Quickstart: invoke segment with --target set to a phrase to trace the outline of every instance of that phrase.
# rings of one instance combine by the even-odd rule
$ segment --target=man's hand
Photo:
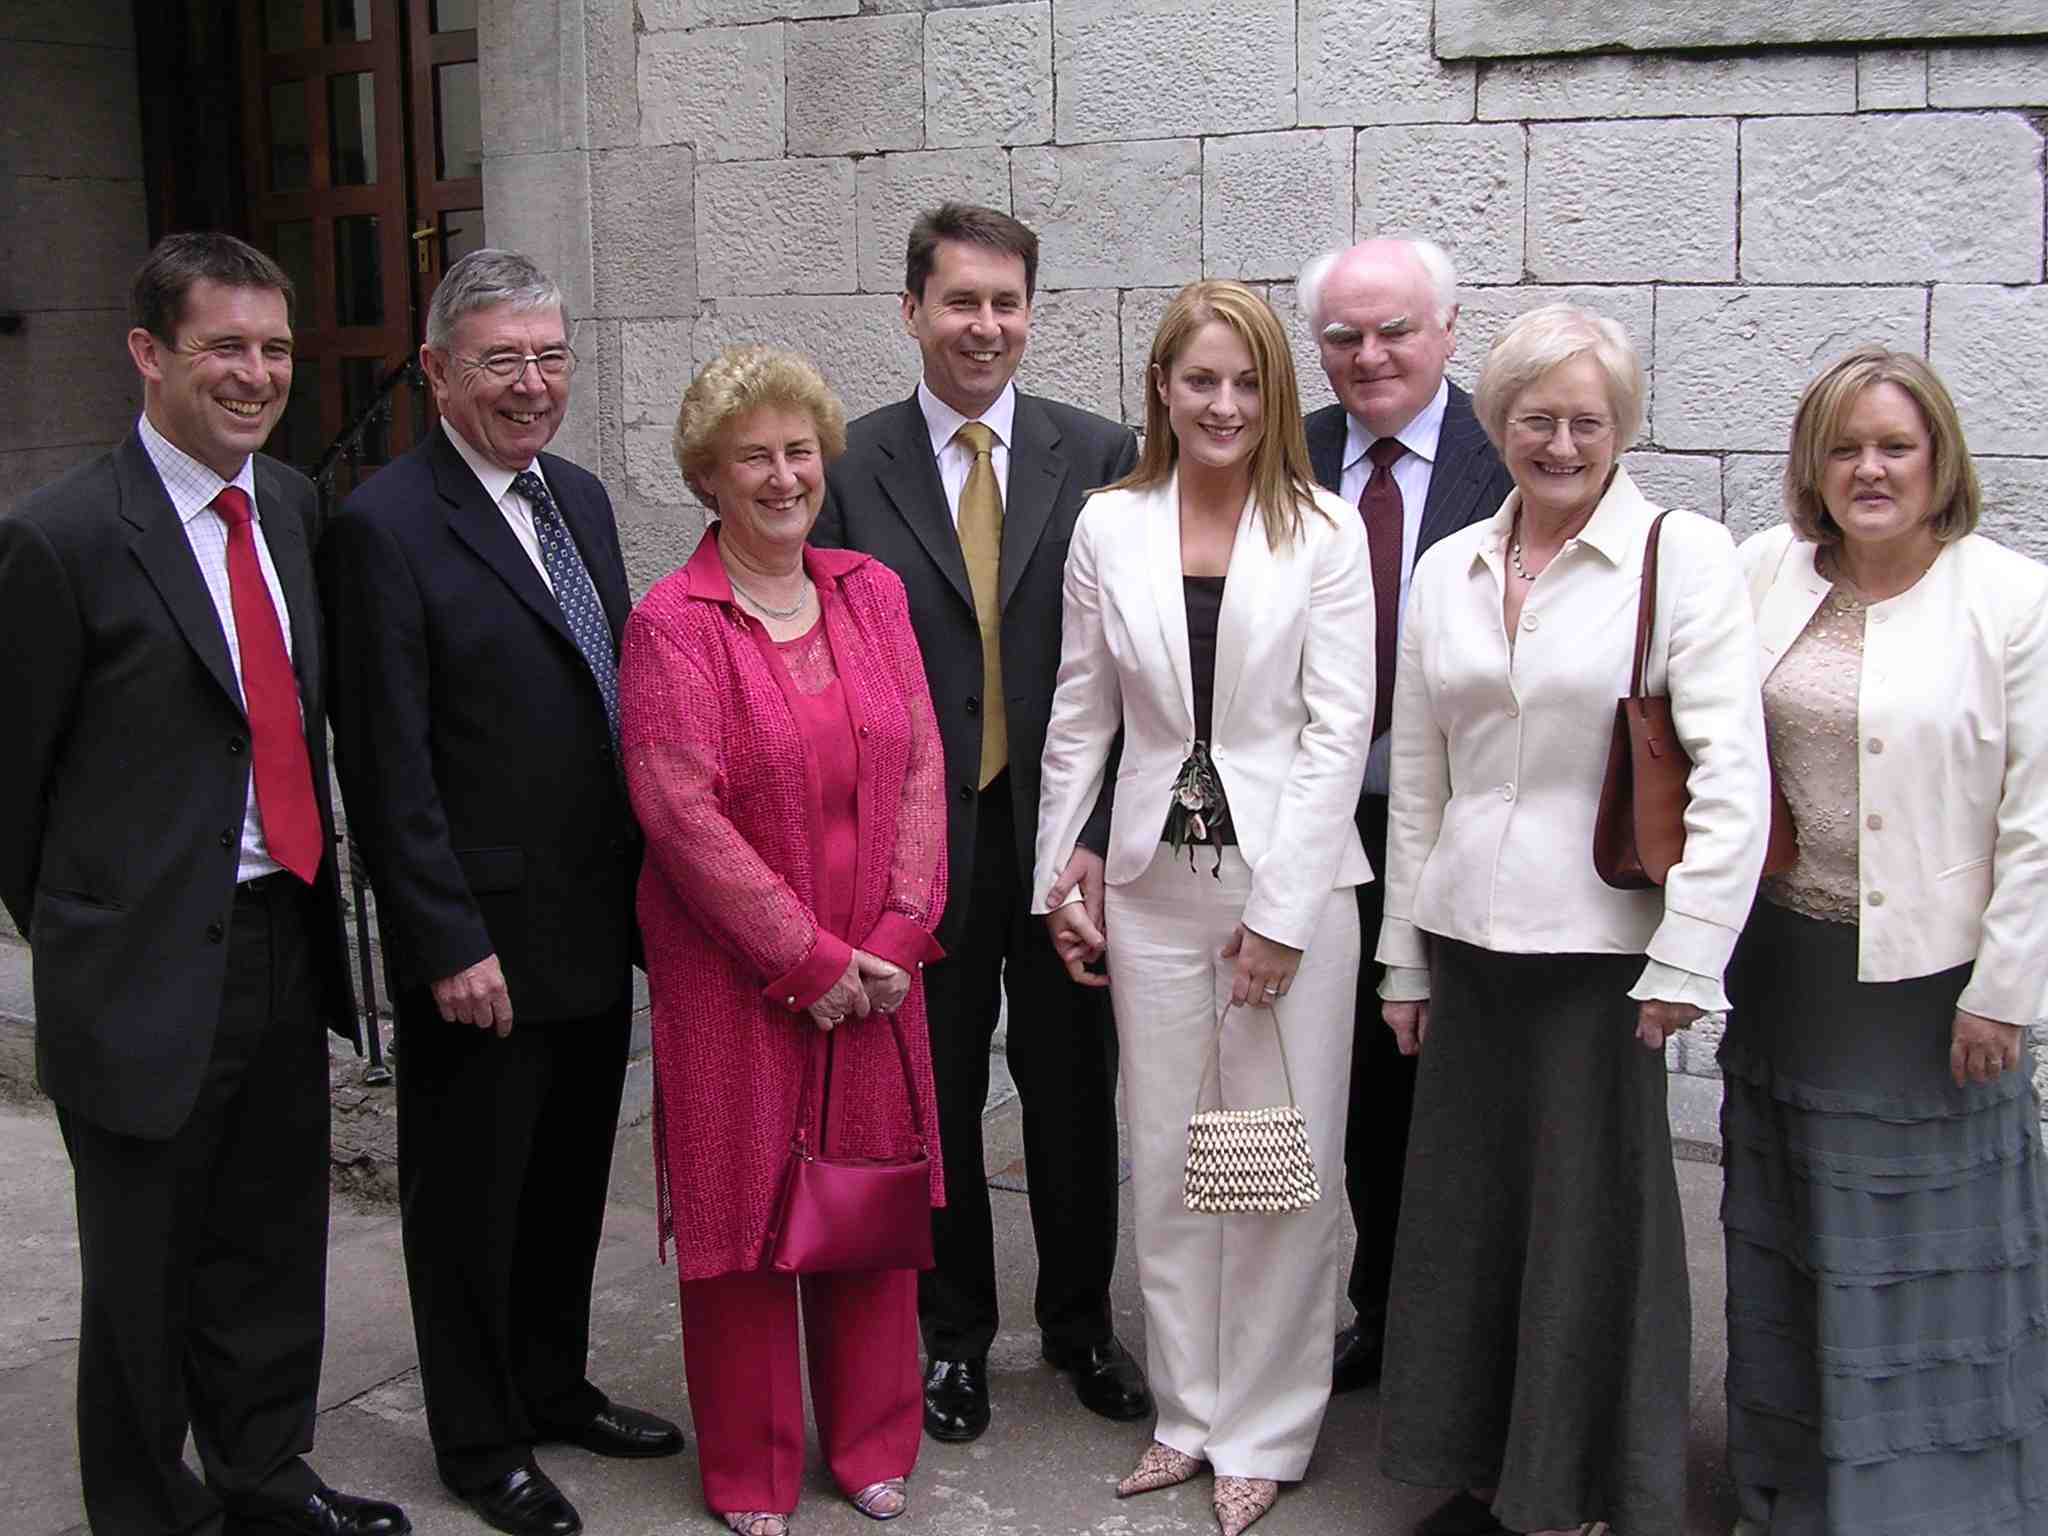
[[[2001,1023],[1963,1010],[1956,1010],[1952,1030],[1951,1069],[1953,1078],[1959,1089],[1971,1083],[1984,1084],[2019,1066],[2023,1058],[2023,1032],[2019,1025]]]
[[[1429,1017],[1429,1003],[1425,1001],[1387,1001],[1382,1003],[1382,1015],[1385,1023],[1395,1034],[1400,1055],[1417,1056],[1426,1040]]]
[[[891,962],[856,948],[854,958],[870,1007],[883,1013],[893,1014],[907,997],[911,980],[909,972]]]
[[[1071,978],[1081,985],[1096,987],[1109,986],[1108,978],[1086,968],[1101,957],[1106,947],[1106,927],[1103,915],[1104,859],[1087,847],[1077,847],[1046,895],[1050,909],[1046,918],[1054,948]],[[1078,887],[1082,895],[1079,903],[1066,901],[1067,895]]]
[[[441,1016],[445,1021],[469,1024],[482,1029],[494,1029],[499,1038],[509,1035],[513,1026],[513,1009],[498,958],[493,953],[464,970],[431,983],[430,991]]]

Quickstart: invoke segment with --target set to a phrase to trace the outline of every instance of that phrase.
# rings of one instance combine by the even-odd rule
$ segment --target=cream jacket
[[[1230,558],[1217,635],[1211,749],[1252,884],[1243,923],[1266,938],[1304,949],[1331,891],[1373,879],[1353,818],[1368,752],[1374,702],[1373,593],[1363,524],[1355,509],[1320,489],[1292,546],[1273,552],[1254,504],[1246,502]],[[1125,730],[1104,878],[1117,886],[1140,876],[1159,849],[1172,786],[1195,740],[1176,477],[1153,491],[1098,491],[1077,520],[1065,568],[1062,656],[1045,745],[1032,910],[1046,911],[1045,894],[1065,865],[1100,789],[1115,732]]]
[[[1867,609],[1860,693],[1859,980],[1881,983],[1975,963],[1959,1007],[2003,1023],[2030,1024],[2043,1014],[2043,964],[2048,961],[2048,567],[1974,534],[1944,548],[1926,574],[1909,591]],[[1755,535],[1740,550],[1756,612],[1762,668],[1766,677],[1801,633],[1831,585],[1815,568],[1816,549],[1781,526]]]
[[[1631,995],[1725,1007],[1719,980],[1757,888],[1768,829],[1768,772],[1754,634],[1735,550],[1723,526],[1685,511],[1664,522],[1647,692],[1670,694],[1676,731],[1692,759],[1685,853],[1662,890],[1624,891],[1606,886],[1592,864],[1593,830],[1617,702],[1630,683],[1643,551],[1656,511],[1620,469],[1589,522],[1538,577],[1527,595],[1512,655],[1503,626],[1506,543],[1521,496],[1513,492],[1494,518],[1445,537],[1417,563],[1397,668],[1386,909],[1377,957],[1392,970],[1383,996],[1426,997],[1427,937],[1434,934],[1505,953],[1645,953],[1651,962]]]

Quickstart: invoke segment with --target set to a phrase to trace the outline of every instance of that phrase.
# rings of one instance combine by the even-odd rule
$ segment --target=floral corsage
[[[1211,878],[1220,878],[1221,844],[1218,835],[1228,814],[1222,786],[1205,741],[1198,740],[1180,768],[1172,789],[1164,837],[1176,852],[1187,849],[1191,869],[1195,869],[1195,846],[1212,846],[1216,849]]]

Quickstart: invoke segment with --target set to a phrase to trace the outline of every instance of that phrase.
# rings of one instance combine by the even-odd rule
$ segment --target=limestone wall
[[[1822,39],[1822,45],[1567,55],[1610,39],[1669,38],[1674,9],[1658,0],[1509,7],[1554,19],[1548,36],[1490,26],[1491,0],[1067,0],[946,6],[906,0],[492,0],[484,19],[486,192],[494,238],[525,244],[569,273],[591,369],[565,442],[601,470],[623,506],[636,581],[645,584],[688,551],[701,524],[667,451],[675,403],[694,364],[735,339],[781,340],[813,353],[856,412],[909,391],[917,358],[896,317],[903,237],[915,211],[946,195],[1005,207],[1038,228],[1045,244],[1026,385],[1135,422],[1144,351],[1170,292],[1201,274],[1245,278],[1292,318],[1292,275],[1316,249],[1380,231],[1422,231],[1447,244],[1468,284],[1453,375],[1468,383],[1501,324],[1535,302],[1571,296],[1620,318],[1650,364],[1654,399],[1633,467],[1653,493],[1754,529],[1775,517],[1780,455],[1797,393],[1817,364],[1864,338],[1927,350],[1958,392],[1990,500],[1989,528],[2035,553],[2048,553],[2048,286],[2043,286],[2043,124],[2048,122],[2048,0],[1771,5],[1771,36]],[[1988,42],[1896,40],[1998,21],[2043,35]],[[1298,322],[1305,396],[1330,398]],[[1439,58],[1431,37],[1462,54],[1561,50],[1549,57]]]

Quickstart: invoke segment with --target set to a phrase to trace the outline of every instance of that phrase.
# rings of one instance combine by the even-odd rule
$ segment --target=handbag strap
[[[809,1156],[808,1138],[814,1082],[820,1077],[815,1060],[820,1050],[824,1050],[828,1069],[835,1031],[829,1032],[818,1030],[805,1019],[813,1037],[805,1060],[792,1138],[793,1146],[801,1156]],[[920,1153],[927,1150],[928,1140],[921,1103],[906,1039],[898,1012],[888,1011],[883,1014],[888,1020],[895,1041],[910,1108],[914,1141]],[[871,1017],[883,1010],[870,1010]]]
[[[1656,599],[1659,538],[1662,523],[1669,513],[1668,508],[1658,514],[1651,527],[1644,552],[1630,696],[1637,699],[1643,696]]]
[[[1217,1078],[1219,1108],[1221,1106],[1220,1061],[1220,1036],[1228,1012],[1239,1005],[1233,999],[1226,1001],[1218,1015],[1216,1026],[1210,1040],[1202,1076],[1198,1084],[1195,1109],[1199,1113],[1212,1074]],[[1296,1100],[1276,1002],[1269,1005],[1276,1043],[1279,1053],[1289,1106],[1295,1106]]]

